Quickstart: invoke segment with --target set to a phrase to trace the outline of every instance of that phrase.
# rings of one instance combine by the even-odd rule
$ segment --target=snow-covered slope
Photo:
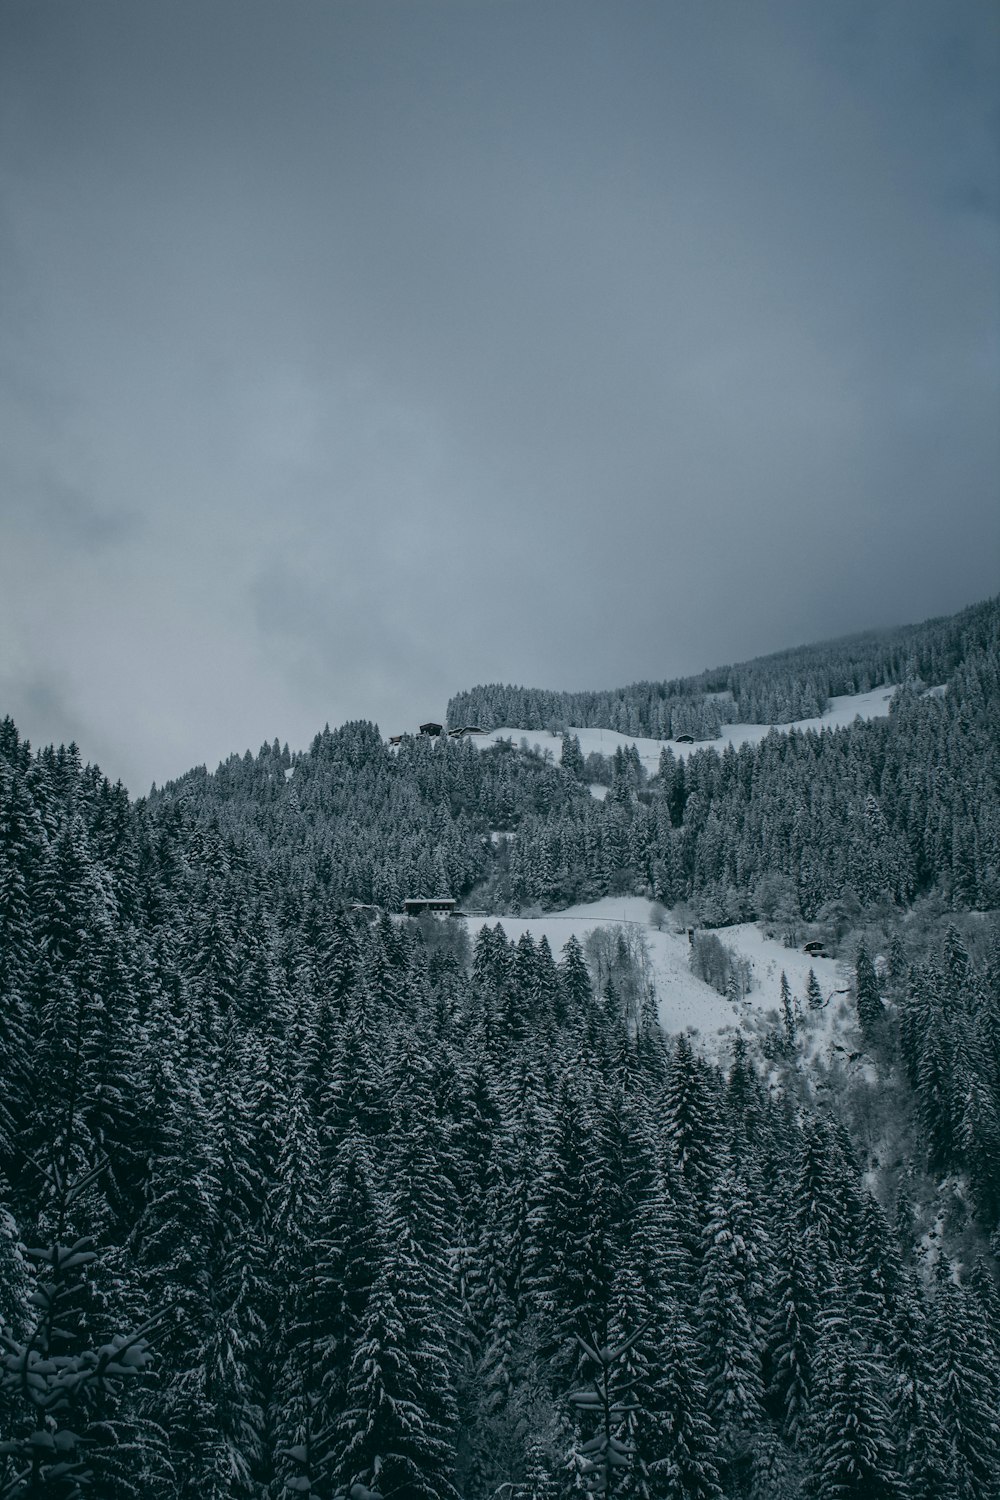
[[[857,718],[870,719],[887,716],[894,689],[885,685],[870,692],[832,698],[826,712],[819,717],[797,721],[792,725],[730,724],[722,726],[720,738],[688,744],[626,735],[608,729],[571,727],[567,732],[578,737],[583,755],[596,751],[608,757],[618,748],[635,744],[645,769],[650,774],[657,772],[661,750],[668,744],[675,756],[682,760],[698,749],[714,749],[721,752],[728,743],[737,748],[745,743],[759,743],[774,728],[785,731],[792,728],[799,730],[833,728],[849,725]],[[532,730],[504,727],[473,739],[483,748],[502,739],[512,740],[516,746],[523,740],[542,751],[549,750],[557,762],[561,757],[561,735],[544,730]]]
[[[736,1006],[690,972],[690,945],[685,931],[678,931],[668,916],[660,931],[650,925],[651,903],[643,897],[608,897],[535,918],[482,916],[465,918],[470,937],[475,938],[482,926],[500,923],[509,938],[515,940],[528,931],[537,942],[545,935],[557,961],[571,934],[583,942],[595,928],[625,923],[640,929],[647,944],[661,1025],[669,1034],[694,1029],[712,1047],[722,1034],[738,1026],[752,1031],[765,1012],[778,1009],[781,971],[786,973],[792,994],[804,1005],[809,968],[813,968],[826,998],[847,988],[846,970],[835,960],[812,957],[766,937],[754,923],[713,930],[718,939],[752,964],[753,986],[743,1002]],[[820,1016],[831,1019],[837,1007],[835,1001]]]
[[[651,903],[642,897],[610,897],[539,917],[481,916],[464,918],[473,940],[483,925],[499,922],[510,939],[529,931],[537,942],[544,934],[556,959],[571,934],[582,942],[596,928],[624,922],[640,928],[647,946],[661,1024],[667,1032],[696,1031],[710,1052],[734,1029],[757,1030],[766,1014],[779,1008],[781,972],[786,974],[793,997],[799,1001],[810,1038],[808,1050],[814,1053],[830,1045],[843,1020],[843,999],[851,978],[846,966],[834,960],[812,957],[766,936],[755,923],[713,929],[715,936],[751,965],[752,987],[742,1002],[731,1003],[691,972],[689,937],[667,918],[660,930],[650,924]],[[695,750],[758,743],[774,728],[781,731],[844,727],[859,719],[867,720],[887,716],[894,689],[885,685],[870,692],[833,698],[824,715],[789,725],[732,724],[723,726],[720,739],[687,744],[625,735],[608,729],[572,727],[568,732],[578,737],[583,755],[596,751],[608,757],[619,747],[635,745],[647,774],[657,773],[661,751],[668,745],[676,757],[685,758]],[[504,727],[472,739],[482,749],[508,739],[561,759],[561,734]],[[815,973],[828,1004],[823,1011],[809,1014],[806,1009],[806,986],[810,968]],[[601,798],[607,789],[597,785],[590,790]]]

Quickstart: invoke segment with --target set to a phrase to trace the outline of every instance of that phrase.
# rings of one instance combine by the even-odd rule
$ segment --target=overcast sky
[[[1000,589],[1000,11],[991,0],[750,0],[404,0],[158,0],[3,0],[0,4],[0,706],[36,744],[70,738],[133,791],[274,736],[301,748],[324,723],[373,717],[386,734],[442,714],[451,692],[493,679],[557,688],[604,687],[683,673],[836,634],[950,612]]]

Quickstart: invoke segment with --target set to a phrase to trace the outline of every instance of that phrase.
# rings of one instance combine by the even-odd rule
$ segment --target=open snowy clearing
[[[713,749],[720,752],[729,744],[737,747],[761,742],[773,728],[781,731],[833,729],[850,725],[857,717],[866,720],[887,716],[895,689],[891,686],[882,686],[869,692],[832,698],[828,709],[823,715],[789,724],[770,725],[738,723],[723,725],[718,739],[679,744],[674,741],[631,736],[603,728],[568,727],[567,733],[577,736],[584,757],[594,751],[610,757],[618,747],[626,748],[635,744],[646,773],[653,774],[658,770],[661,751],[668,746],[678,759],[685,759],[696,750]],[[502,727],[480,736],[471,736],[482,749],[503,740],[511,740],[517,746],[523,740],[540,751],[550,751],[557,762],[561,759],[561,734],[553,734],[546,730],[530,730]],[[927,691],[938,696],[944,689],[932,688]]]
[[[750,962],[754,985],[740,1004],[731,1003],[691,972],[688,933],[676,930],[668,914],[661,931],[650,925],[651,902],[641,897],[609,897],[538,917],[480,916],[463,918],[473,941],[483,926],[500,923],[509,939],[516,940],[527,931],[536,942],[545,936],[556,960],[572,934],[582,943],[595,928],[626,924],[641,930],[648,950],[660,1024],[669,1033],[697,1031],[711,1051],[725,1034],[737,1028],[754,1031],[765,1013],[778,1010],[781,972],[785,972],[793,995],[805,1009],[806,981],[812,967],[826,997],[835,997],[817,1019],[817,1031],[825,1034],[838,1007],[836,992],[847,988],[847,970],[836,960],[813,957],[766,937],[753,922],[712,930],[721,942]]]

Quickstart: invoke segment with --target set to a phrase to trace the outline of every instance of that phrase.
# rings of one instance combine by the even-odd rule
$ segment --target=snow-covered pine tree
[[[787,1440],[794,1446],[803,1446],[809,1433],[812,1404],[819,1290],[809,1255],[809,1238],[803,1236],[784,1210],[777,1237],[777,1278],[771,1296],[772,1310],[765,1337],[765,1358],[768,1371],[767,1404],[777,1419]]]
[[[807,1004],[810,1010],[814,1012],[824,1009],[825,1001],[819,981],[813,969],[810,967],[807,978],[806,995]]]
[[[664,1122],[667,1144],[686,1186],[700,1207],[706,1203],[719,1167],[720,1134],[717,1103],[700,1060],[696,1059],[687,1038],[679,1035],[675,1043],[667,1078],[664,1099]]]
[[[882,1395],[883,1383],[875,1365],[841,1318],[831,1314],[825,1318],[820,1341],[818,1395],[816,1405],[814,1492],[816,1500],[903,1500],[902,1482],[896,1464],[889,1413]]]
[[[350,1367],[344,1408],[337,1419],[333,1439],[333,1472],[345,1494],[358,1484],[401,1500],[456,1500],[454,1442],[456,1415],[448,1341],[434,1304],[435,1289],[427,1280],[424,1267],[410,1258],[408,1230],[391,1213],[387,1252],[366,1307]]]
[[[864,1041],[869,1048],[875,1045],[880,1037],[885,1008],[883,1003],[877,974],[863,942],[859,942],[855,956],[855,1001],[859,1024]]]
[[[717,1463],[717,1441],[708,1410],[708,1400],[695,1336],[679,1308],[668,1306],[662,1318],[662,1334],[652,1404],[658,1418],[657,1454],[647,1462],[651,1488],[657,1500],[722,1500]]]
[[[763,1299],[761,1234],[739,1178],[731,1168],[720,1174],[710,1198],[704,1240],[699,1308],[699,1332],[703,1340],[709,1403],[719,1430],[722,1453],[732,1452],[744,1434],[758,1426],[763,1403],[760,1317]]]
[[[1000,1446],[997,1435],[1000,1424],[1000,1405],[997,1394],[995,1357],[983,1319],[982,1311],[967,1291],[954,1283],[949,1265],[942,1259],[936,1264],[929,1333],[937,1390],[937,1409],[946,1446],[948,1478],[958,1500],[969,1500],[995,1492],[1000,1468]]]

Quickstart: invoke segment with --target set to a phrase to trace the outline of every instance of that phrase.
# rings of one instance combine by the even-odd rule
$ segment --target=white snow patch
[[[584,757],[595,751],[609,757],[618,749],[635,745],[647,774],[658,772],[660,753],[668,746],[677,759],[685,759],[696,750],[713,749],[721,753],[730,744],[736,749],[745,744],[758,744],[775,728],[781,732],[830,729],[848,726],[857,718],[868,720],[887,716],[895,688],[884,685],[869,692],[831,698],[829,707],[821,716],[797,721],[793,724],[764,725],[739,723],[723,725],[718,739],[679,744],[674,741],[632,736],[601,728],[569,727],[566,732],[577,737]],[[481,749],[494,745],[501,740],[509,740],[518,746],[523,741],[539,752],[549,751],[555,760],[561,760],[561,733],[503,727],[474,738]],[[939,697],[945,688],[930,688],[927,692]]]
[[[500,923],[509,939],[515,941],[526,931],[538,942],[544,935],[557,961],[565,944],[574,934],[582,944],[595,928],[623,924],[634,925],[642,929],[648,945],[660,1020],[666,1031],[673,1033],[693,1028],[701,1032],[717,1033],[739,1023],[733,1006],[690,972],[688,938],[671,931],[656,931],[649,926],[650,901],[640,897],[610,897],[534,918],[509,916],[465,918],[470,937],[474,940],[483,926]]]
[[[780,975],[785,972],[792,996],[798,998],[805,1007],[806,988],[810,969],[814,972],[826,999],[835,1005],[837,992],[847,988],[847,971],[838,960],[811,956],[800,949],[785,947],[779,940],[767,937],[756,923],[744,923],[712,930],[723,943],[751,961],[756,989],[747,998],[755,1004],[768,1008],[777,1007],[780,999]]]
[[[605,800],[608,791],[607,787],[600,783],[590,783],[588,787],[591,794],[596,800],[601,801]]]
[[[651,902],[642,897],[608,897],[537,917],[505,916],[480,916],[464,918],[473,942],[483,926],[499,923],[513,942],[528,931],[537,943],[544,935],[557,961],[571,934],[582,943],[594,928],[624,924],[641,929],[648,948],[660,1023],[669,1034],[695,1030],[713,1051],[721,1037],[737,1028],[754,1031],[765,1013],[778,1010],[780,998],[780,974],[784,969],[792,992],[805,1010],[806,980],[812,967],[827,997],[847,985],[846,972],[835,960],[812,957],[765,936],[753,922],[710,930],[724,943],[752,964],[754,986],[738,1006],[727,1000],[690,971],[690,944],[685,930],[679,930],[668,915],[661,930],[650,926]],[[813,1017],[817,1043],[824,1039],[833,1019],[833,1005]]]

